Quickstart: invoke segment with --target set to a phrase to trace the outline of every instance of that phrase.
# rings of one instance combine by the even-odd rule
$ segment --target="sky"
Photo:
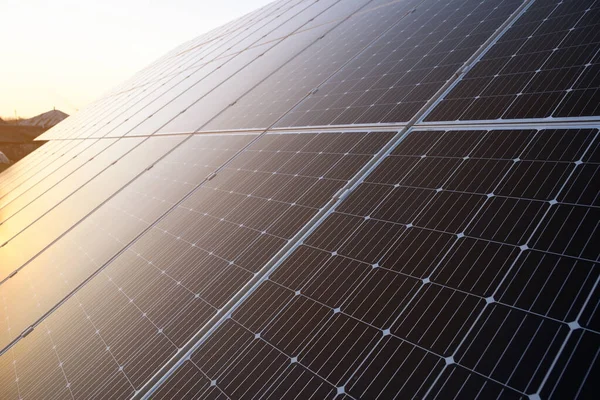
[[[30,117],[55,108],[72,114],[178,45],[270,2],[270,0],[81,0],[0,0],[2,19],[0,26],[0,117]]]

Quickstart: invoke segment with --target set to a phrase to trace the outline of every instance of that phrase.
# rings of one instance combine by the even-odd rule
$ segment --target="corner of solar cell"
[[[541,400],[541,398],[539,394],[537,393],[533,394],[532,394],[527,397],[531,400]]]
[[[568,323],[567,324],[571,331],[572,330],[580,329],[581,327],[581,326],[577,321],[573,321]]]
[[[526,244],[522,244],[524,245],[519,246],[519,248],[521,251],[525,251],[529,249],[529,246]]]

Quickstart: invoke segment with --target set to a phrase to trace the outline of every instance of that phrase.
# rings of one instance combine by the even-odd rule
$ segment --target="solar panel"
[[[155,131],[168,121],[164,116],[171,118],[182,110],[182,105],[186,105],[208,93],[229,77],[234,74],[273,45],[268,43],[261,47],[257,44],[265,35],[272,40],[279,37],[275,32],[278,27],[293,20],[301,20],[311,9],[310,4],[299,3],[277,15],[250,32],[243,32],[243,36],[233,38],[208,49],[196,49],[190,53],[196,57],[200,56],[199,60],[194,60],[193,64],[175,73],[167,80],[158,80],[158,92],[150,91],[149,95],[142,92],[143,98],[134,104],[131,110],[121,115],[115,121],[111,121],[91,135],[95,137],[107,136],[121,136],[127,134],[147,134]]]
[[[68,161],[52,172],[52,165],[48,166],[49,171],[43,169],[35,178],[31,187],[14,199],[8,198],[9,202],[5,204],[1,211],[2,231],[4,235],[0,234],[4,238],[7,232],[8,221],[22,210],[26,210],[28,217],[33,218],[37,215],[33,212],[27,212],[29,207],[35,207],[34,201],[45,202],[48,208],[54,204],[52,200],[59,201],[78,188],[90,177],[88,170],[92,169],[93,164],[89,161],[96,158],[97,169],[101,169],[113,161],[113,157],[119,156],[120,152],[115,149],[102,154],[105,150],[115,143],[117,139],[107,139],[95,143],[91,141],[82,141],[62,157],[59,161]],[[57,193],[53,199],[45,200],[42,196],[51,197],[53,193]],[[123,144],[123,151],[130,150],[129,146]],[[10,192],[18,196],[19,190],[14,190]],[[20,190],[27,189],[27,185],[21,185]],[[131,145],[137,144],[131,141]]]
[[[0,340],[0,347],[3,348],[57,304],[104,265],[124,247],[151,225],[208,176],[249,142],[255,135],[209,135],[192,137],[148,170],[105,203],[89,217],[85,219],[46,251],[19,270],[18,274],[11,277],[0,286],[4,307],[0,312],[0,321],[11,321],[1,330],[4,336]]]
[[[598,30],[600,9],[596,1],[566,1],[544,0],[535,2],[494,45],[427,117],[427,121],[454,120],[479,120],[590,116],[598,114],[598,53],[600,49]]]
[[[409,121],[444,84],[517,8],[522,1],[497,1],[493,2],[430,0],[416,6],[414,12],[402,19],[374,43],[327,81],[314,93],[278,122],[276,126],[296,126],[377,123]]]
[[[147,140],[140,138],[122,139],[114,151],[90,161],[82,172],[82,186],[73,192],[47,192],[51,198],[50,202],[35,202],[35,212],[23,213],[21,217],[16,217],[1,226],[4,240],[10,239],[0,250],[0,256],[3,262],[0,268],[3,278],[22,265],[92,211],[153,163],[182,141],[185,137],[175,136],[174,137],[152,138]],[[102,172],[98,169],[107,168]]]
[[[310,3],[300,4],[302,1],[293,1],[286,4],[279,4],[275,3],[258,14],[252,24],[226,32],[211,38],[203,37],[198,38],[198,43],[191,43],[187,46],[182,46],[159,60],[127,82],[121,85],[103,98],[87,107],[75,116],[77,120],[53,129],[42,136],[42,138],[87,137],[93,132],[93,137],[102,137],[121,123],[128,120],[158,96],[165,95],[164,91],[180,81],[175,78],[187,80],[186,76],[210,61],[216,61],[229,48],[250,37],[267,23],[276,20],[282,22],[291,15],[307,7]],[[130,107],[136,106],[135,110],[118,115],[116,120],[109,112],[122,112],[124,104]],[[147,88],[151,85],[157,85],[164,90],[155,93]],[[104,118],[103,126],[96,126],[100,118]],[[144,103],[137,104],[148,96],[152,96]],[[152,113],[146,111],[142,118],[146,118]],[[195,81],[186,80],[188,87]],[[171,77],[176,80],[166,86]]]
[[[382,0],[372,2],[314,43],[252,90],[226,109],[204,127],[204,130],[255,128],[267,128],[297,103],[354,57],[363,49],[402,19],[406,17],[420,1],[391,2]]]
[[[236,293],[320,209],[394,134],[385,132],[365,133],[335,133],[267,134],[242,152],[164,218],[59,307],[31,333],[20,340],[0,358],[20,353],[22,345],[24,349],[39,346],[36,351],[47,352],[44,327],[51,326],[52,341],[65,340],[72,345],[64,355],[59,348],[62,364],[51,368],[64,368],[72,356],[71,349],[78,348],[67,337],[75,334],[74,342],[83,341],[71,365],[89,357],[95,365],[107,357],[105,347],[118,362],[114,367],[98,376],[100,382],[92,390],[100,390],[107,380],[130,381],[130,386],[124,388],[125,392],[137,389]],[[15,362],[25,368],[45,368],[46,358],[22,359],[16,357]],[[84,331],[70,329],[82,317],[85,324],[93,323],[97,333],[83,337]],[[36,270],[28,268],[21,279],[21,272],[13,278],[15,290],[21,286],[21,280],[37,276]],[[80,386],[91,385],[88,379],[78,382],[76,376],[68,378],[73,391]],[[94,344],[99,338],[106,343],[100,358],[95,353]],[[20,393],[35,393],[35,388],[19,384]],[[37,383],[54,377],[50,373],[37,375]],[[3,375],[1,379],[6,383],[18,377]],[[138,346],[153,348],[152,352],[139,352]],[[65,324],[61,318],[74,319],[72,324]],[[67,269],[60,277],[71,274]],[[78,284],[69,281],[66,287]]]
[[[574,326],[600,276],[594,257],[591,261],[538,247],[535,235],[563,204],[554,200],[575,175],[580,159],[591,159],[590,148],[597,143],[597,130],[475,131],[413,131],[304,242],[200,345],[190,358],[158,392],[168,398],[176,389],[191,387],[190,397],[200,398],[214,391],[233,399],[290,389],[298,378],[310,383],[307,393],[321,389],[324,399],[345,392],[352,398],[450,398],[522,397],[537,394],[566,340],[580,327]],[[569,173],[558,167],[547,175],[559,189],[530,192],[531,180],[522,171],[545,173],[558,162],[572,167]],[[214,384],[192,386],[191,379]],[[527,179],[527,184],[518,185],[514,179]],[[496,207],[512,200],[511,207]]]
[[[0,175],[0,270],[0,398],[269,399],[594,399],[600,349],[598,218],[600,129],[596,104],[597,2],[541,0],[281,0],[180,46],[39,138],[51,141]]]
[[[32,158],[26,157],[14,165],[15,171],[11,168],[6,170],[2,180],[1,198],[4,203],[10,197],[15,197],[16,189],[31,178],[41,171],[51,170],[57,166],[67,161],[65,160],[58,160],[62,157],[72,148],[82,143],[73,140],[68,142],[51,142],[47,144],[49,146],[42,146],[48,153],[38,155],[38,157]],[[39,153],[36,151],[29,155]]]
[[[210,97],[196,96],[196,101],[177,108],[187,110],[183,114],[176,117],[160,128],[161,132],[181,132],[196,131],[223,109],[237,101],[239,97],[275,72],[313,43],[321,38],[354,13],[362,9],[370,1],[362,0],[354,0],[345,2],[331,1],[320,1],[308,9],[308,13],[302,14],[304,24],[299,26],[294,30],[287,28],[287,23],[275,31],[271,40],[265,39],[251,50],[258,53],[257,57],[224,82],[212,92]]]

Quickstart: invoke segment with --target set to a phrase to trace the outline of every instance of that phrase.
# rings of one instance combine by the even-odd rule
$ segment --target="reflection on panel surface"
[[[113,195],[125,185],[161,157],[182,141],[185,137],[175,137],[153,138],[146,140],[140,138],[120,140],[129,152],[121,158],[123,154],[106,154],[112,164],[102,171],[96,176],[89,176],[90,181],[57,204],[50,210],[44,214],[33,224],[12,238],[7,244],[0,248],[0,258],[4,261],[0,267],[0,276],[5,277],[18,268],[51,243],[75,224]],[[96,167],[94,163],[96,159],[87,164],[92,169]]]
[[[31,185],[32,180],[40,179],[55,168],[69,160],[62,158],[73,149],[80,146],[84,148],[92,144],[90,143],[84,144],[80,141],[61,142],[50,142],[46,145],[30,154],[31,157],[27,157],[21,160],[10,168],[4,171],[2,178],[0,189],[0,201],[3,206],[23,191],[23,185],[27,184]],[[42,148],[46,150],[42,154],[41,150]],[[40,172],[44,173],[40,177]]]
[[[0,212],[0,221],[4,223],[0,228],[0,238],[5,241],[9,239],[29,224],[79,188],[110,164],[128,151],[138,143],[125,141],[114,148],[109,148],[116,143],[117,139],[107,139],[96,142],[92,141],[86,141],[77,146],[63,156],[69,160],[47,176],[40,177],[40,181],[25,192],[5,205]]]
[[[600,49],[600,5],[594,0],[573,1],[537,0],[531,6],[454,88],[428,117],[430,121],[449,120],[476,120],[587,116],[598,115],[600,60],[598,56]]]
[[[18,379],[21,398],[34,398],[41,393],[61,393],[65,389],[75,397],[104,393],[113,398],[125,398],[138,389],[181,347],[309,221],[380,148],[388,142],[394,133],[374,132],[370,133],[331,133],[267,134],[247,148],[144,235],[48,317],[35,330],[0,357],[0,365],[15,363],[17,370],[0,369],[0,380],[7,389]],[[38,371],[34,382],[27,371]],[[48,361],[57,355],[61,363]],[[59,375],[67,377],[56,383]]]
[[[575,198],[587,189],[574,183],[584,166],[595,167],[598,148],[598,130],[435,131],[412,132],[267,280],[206,340],[158,392],[158,398],[168,398],[180,388],[188,388],[195,398],[218,394],[232,399],[264,395],[270,398],[289,398],[288,389],[331,399],[342,391],[352,398],[508,398],[522,398],[537,393],[566,339],[572,355],[581,361],[580,375],[588,374],[595,361],[578,348],[598,341],[598,332],[582,320],[578,321],[587,332],[570,333],[600,275],[597,249],[578,248],[569,254],[569,237],[584,231],[597,243],[597,226],[585,229],[585,222],[598,220],[570,212],[572,221],[554,220],[562,207],[584,207],[592,214],[596,210],[577,204],[565,204],[562,199]],[[583,397],[591,396],[594,382],[578,376]],[[556,250],[540,245],[540,233],[556,237]],[[576,360],[563,357],[552,373],[556,376]],[[553,398],[561,398],[558,390],[570,390],[566,381],[549,384],[558,388]]]
[[[1,330],[0,349],[5,346],[107,262],[125,246],[197,185],[250,141],[255,135],[236,135],[214,136],[193,136],[126,187],[18,273],[0,286],[4,307],[0,312]]]

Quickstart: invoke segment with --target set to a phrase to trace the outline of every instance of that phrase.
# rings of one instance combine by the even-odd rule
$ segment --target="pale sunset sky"
[[[15,117],[15,111],[19,117],[30,117],[55,108],[72,114],[176,46],[266,4],[272,0],[131,0],[0,0],[0,11],[3,16],[0,31],[0,117]]]

